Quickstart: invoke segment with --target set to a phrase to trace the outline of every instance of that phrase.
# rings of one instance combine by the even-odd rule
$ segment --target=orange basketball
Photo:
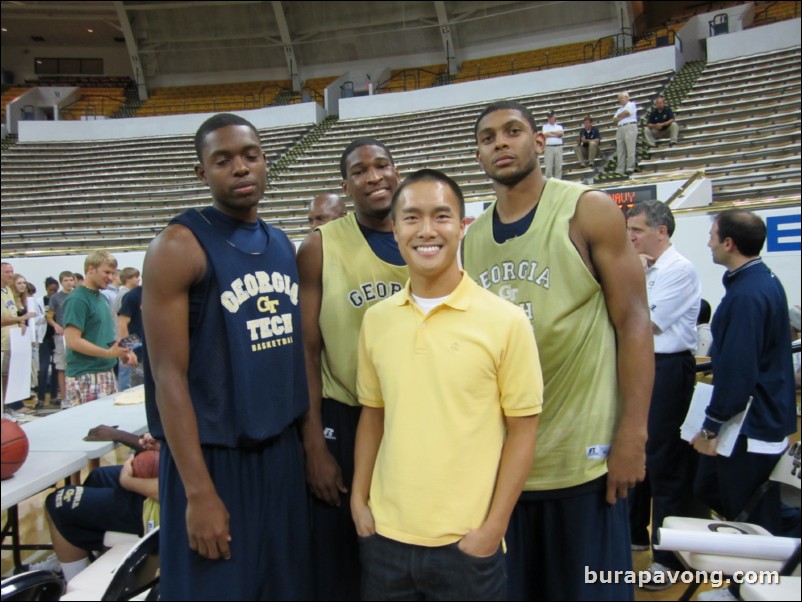
[[[147,450],[137,454],[134,458],[132,464],[133,476],[139,478],[157,478],[159,470],[159,452],[154,450]]]
[[[0,454],[2,466],[0,473],[0,479],[6,479],[10,477],[20,468],[27,458],[29,447],[28,439],[24,431],[17,423],[3,418],[0,433],[0,444],[1,450]]]

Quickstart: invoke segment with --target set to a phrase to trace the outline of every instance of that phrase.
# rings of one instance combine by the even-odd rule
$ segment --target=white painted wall
[[[685,215],[681,214],[676,216],[676,230],[672,239],[678,250],[695,264],[702,283],[702,295],[715,310],[725,292],[722,283],[722,279],[725,269],[721,266],[714,264],[707,243],[714,213],[693,213]],[[781,229],[788,233],[781,235],[782,242],[795,244],[795,250],[769,252],[765,246],[762,253],[763,260],[775,273],[783,284],[790,305],[800,304],[802,297],[800,290],[802,286],[802,257],[800,249],[800,207],[792,207],[754,211],[765,220],[777,216],[796,216],[795,224],[786,225]]]
[[[608,59],[591,63],[561,68],[559,72],[552,70],[508,76],[473,82],[469,82],[416,91],[340,100],[340,119],[359,118],[424,111],[443,107],[495,100],[502,98],[576,88],[651,74],[662,71],[677,69],[676,50],[672,47],[665,47],[630,55]]]
[[[60,272],[67,270],[80,273],[85,275],[84,262],[87,254],[79,255],[37,257],[2,259],[12,265],[16,273],[24,275],[28,281],[33,283],[37,288],[37,296],[42,297],[44,293],[44,282],[46,277],[51,276],[57,279]],[[134,252],[114,252],[113,254],[118,261],[118,268],[133,267],[142,270],[145,254],[144,250]]]
[[[677,226],[672,240],[678,250],[695,264],[700,276],[703,296],[715,310],[724,294],[724,289],[721,282],[725,269],[713,263],[707,243],[714,212],[694,212],[690,213],[677,213],[676,218]],[[784,285],[789,305],[802,304],[802,255],[800,251],[800,206],[755,211],[765,220],[774,217],[795,216],[795,222],[781,227],[780,241],[794,245],[796,250],[771,252],[764,247],[762,255],[766,263],[777,275]],[[49,275],[57,278],[59,271],[66,270],[84,273],[83,264],[85,255],[74,255],[9,259],[16,272],[20,273],[37,286],[38,291],[43,290],[44,280]],[[135,267],[141,270],[145,255],[144,251],[114,253],[120,267]],[[467,215],[476,215],[481,212],[481,203],[469,203],[466,208]]]
[[[61,121],[57,122],[33,121],[24,121],[19,123],[19,141],[24,142],[124,139],[129,138],[191,134],[213,113],[133,118],[98,121]],[[252,122],[256,128],[267,128],[321,122],[325,117],[325,110],[319,105],[311,102],[292,105],[233,112]]]
[[[762,26],[747,30],[714,37],[707,39],[707,54],[709,63],[732,58],[800,46],[802,42],[802,19],[793,19]]]

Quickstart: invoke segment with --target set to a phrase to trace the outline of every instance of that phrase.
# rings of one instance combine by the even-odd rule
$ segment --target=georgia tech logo
[[[288,275],[278,272],[269,273],[262,271],[258,271],[233,280],[229,288],[220,295],[220,303],[227,311],[236,314],[248,300],[254,299],[256,308],[259,313],[268,315],[245,321],[251,343],[251,350],[255,352],[274,347],[286,345],[293,343],[293,314],[289,312],[281,313],[280,308],[283,299],[288,299],[292,305],[298,306],[298,284]]]
[[[519,291],[515,288],[508,284],[500,286],[498,290],[498,295],[502,298],[511,302],[515,302]]]

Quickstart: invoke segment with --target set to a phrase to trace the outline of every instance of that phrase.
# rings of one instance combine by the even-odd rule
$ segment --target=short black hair
[[[400,196],[407,186],[424,181],[440,182],[449,187],[457,199],[458,203],[460,220],[465,218],[465,205],[464,196],[458,184],[452,179],[441,171],[430,169],[421,169],[408,176],[397,189],[393,195],[391,203],[390,212],[391,218],[395,220],[395,212]]]
[[[59,282],[53,277],[52,276],[48,276],[45,280],[44,285],[45,283],[45,288],[49,288],[47,287],[54,285],[58,286]]]
[[[507,100],[493,102],[484,109],[475,122],[474,131],[474,137],[478,137],[478,132],[479,124],[484,117],[493,112],[501,110],[514,110],[519,112],[526,120],[529,124],[533,132],[537,132],[537,128],[535,120],[530,110],[522,104],[515,101]]]
[[[221,113],[212,116],[202,123],[195,135],[194,141],[196,153],[199,161],[202,162],[202,152],[205,144],[205,140],[208,135],[218,129],[229,126],[248,126],[259,140],[259,134],[254,125],[242,117],[229,113]]]
[[[346,162],[351,153],[358,148],[365,146],[376,146],[382,148],[386,153],[392,165],[395,166],[394,160],[390,151],[384,143],[372,137],[361,137],[354,140],[346,147],[341,156],[340,161],[340,171],[343,180],[347,179],[347,169]]]
[[[627,212],[627,218],[641,214],[645,215],[646,224],[651,228],[656,228],[662,225],[666,227],[669,238],[673,235],[675,228],[675,222],[673,214],[668,206],[664,203],[658,200],[646,200],[634,204]]]
[[[732,240],[740,253],[746,257],[755,257],[759,255],[766,240],[766,225],[760,217],[749,211],[737,209],[733,209],[722,212],[715,218],[718,228],[719,240],[723,242],[728,237]]]

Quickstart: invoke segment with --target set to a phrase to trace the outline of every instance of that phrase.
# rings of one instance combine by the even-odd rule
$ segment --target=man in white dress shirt
[[[563,150],[563,138],[564,130],[562,125],[557,123],[556,113],[552,110],[547,113],[547,123],[542,126],[542,132],[546,138],[546,143],[544,155],[545,173],[547,178],[553,177],[558,179],[562,179]]]
[[[628,92],[621,92],[617,95],[620,106],[616,112],[613,119],[617,125],[616,138],[617,162],[616,172],[620,175],[630,175],[635,171],[636,159],[636,148],[638,131],[637,124],[637,108],[635,103],[630,101]]]
[[[654,337],[655,361],[655,378],[648,422],[647,471],[653,497],[652,542],[664,518],[671,515],[694,515],[695,509],[692,492],[697,458],[692,448],[680,438],[680,427],[686,416],[695,385],[696,318],[699,312],[701,297],[701,284],[695,267],[672,246],[670,239],[675,227],[675,222],[671,211],[663,202],[653,200],[637,203],[629,210],[627,222],[631,242],[640,256],[645,270],[648,301]],[[650,568],[651,572],[681,568],[673,553],[655,550],[653,554],[654,561]],[[665,581],[653,580],[647,589],[663,589]]]

